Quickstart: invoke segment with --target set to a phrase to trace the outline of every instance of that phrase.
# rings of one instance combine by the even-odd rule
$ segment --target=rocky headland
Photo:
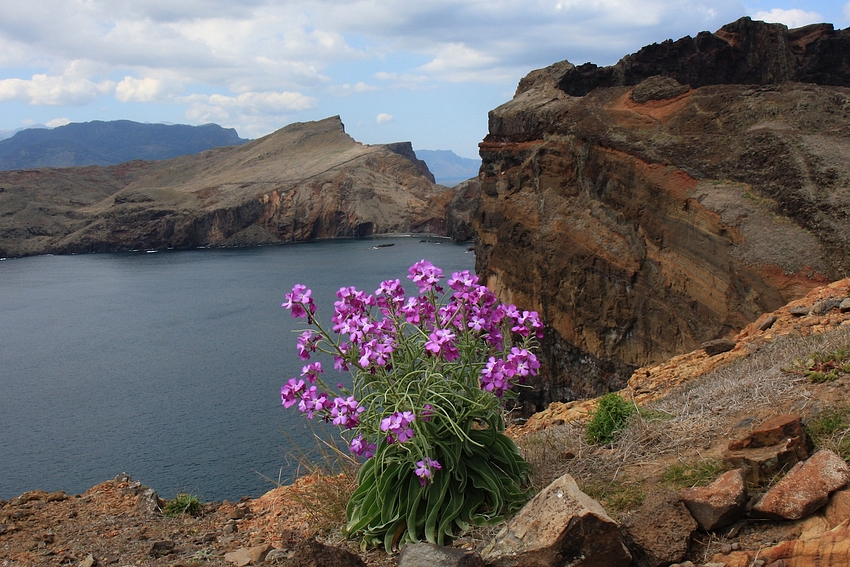
[[[576,399],[622,388],[633,370],[698,348],[703,342],[730,337],[754,320],[822,284],[845,276],[850,270],[850,32],[823,23],[793,30],[744,18],[718,30],[646,47],[608,68],[564,62],[533,72],[521,81],[513,99],[489,113],[489,133],[482,144],[481,196],[473,224],[477,234],[477,272],[503,299],[540,312],[548,327],[543,349],[546,369],[525,399],[526,412],[542,409],[550,402]]]
[[[292,124],[268,136],[237,147],[225,147],[163,161],[134,161],[114,166],[0,171],[0,258],[49,253],[59,254],[151,249],[241,246],[396,233],[429,233],[446,236],[446,206],[455,193],[436,183],[424,162],[417,159],[409,143],[362,145],[346,134],[339,116],[316,122]]]

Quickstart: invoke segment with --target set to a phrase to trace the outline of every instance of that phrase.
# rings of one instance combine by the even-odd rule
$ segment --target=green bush
[[[164,507],[163,512],[166,516],[174,517],[183,514],[189,515],[194,517],[200,515],[202,508],[201,502],[197,496],[185,493],[179,493],[173,500],[169,500]]]
[[[600,398],[596,410],[592,413],[586,429],[586,439],[592,445],[612,443],[619,434],[626,426],[629,418],[636,410],[635,406],[615,392],[611,392]]]

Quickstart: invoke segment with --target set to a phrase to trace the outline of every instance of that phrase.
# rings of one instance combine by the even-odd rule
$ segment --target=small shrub
[[[202,508],[202,504],[200,500],[197,496],[185,493],[179,493],[173,500],[169,500],[164,507],[163,512],[166,516],[174,517],[183,514],[189,515],[194,517],[200,515]]]
[[[850,460],[850,406],[842,406],[824,409],[818,417],[806,423],[805,429],[817,447],[830,449],[834,451],[846,460]]]
[[[679,463],[671,466],[663,473],[662,478],[665,482],[676,488],[681,488],[707,485],[716,479],[723,470],[722,463],[714,458],[693,463]]]
[[[793,367],[788,371],[800,374],[808,378],[810,382],[819,383],[833,381],[843,374],[850,374],[850,347],[840,347],[830,353],[819,352],[813,353],[803,358],[798,358],[793,361]]]
[[[615,391],[600,398],[596,410],[592,413],[586,429],[586,439],[592,445],[612,443],[626,426],[629,418],[636,410],[634,405],[620,396]]]

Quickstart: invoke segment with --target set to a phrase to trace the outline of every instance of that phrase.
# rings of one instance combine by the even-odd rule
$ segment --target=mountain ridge
[[[44,167],[108,166],[135,160],[162,160],[199,152],[221,146],[241,145],[248,141],[239,137],[235,129],[209,124],[197,126],[184,125],[146,124],[125,120],[72,123],[51,129],[43,128],[31,128],[20,130],[10,137],[0,141],[0,170],[30,169]]]

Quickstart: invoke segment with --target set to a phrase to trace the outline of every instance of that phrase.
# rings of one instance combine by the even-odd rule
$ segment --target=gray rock
[[[811,313],[817,315],[823,315],[835,308],[839,308],[842,302],[842,298],[828,297],[815,302],[811,310]]]
[[[735,347],[737,343],[729,339],[718,339],[702,343],[701,348],[710,356],[714,356],[731,350]]]
[[[579,490],[574,480],[565,474],[536,495],[506,526],[482,553],[482,559],[489,565],[495,567],[560,567],[566,565],[573,567],[624,567],[630,564],[631,556],[621,540],[617,524],[607,514],[600,504]]]
[[[398,567],[484,567],[484,562],[477,552],[460,549],[443,547],[428,543],[406,544],[402,549],[398,561]]]
[[[777,321],[778,317],[775,315],[770,315],[758,326],[758,330],[763,332],[770,328]]]
[[[839,306],[839,311],[843,313],[850,312],[850,297],[849,297],[842,300]]]
[[[801,317],[806,316],[810,313],[810,308],[801,304],[800,306],[796,306],[789,308],[789,314],[796,317]]]
[[[634,559],[633,566],[638,567],[664,567],[683,560],[688,550],[692,536],[696,532],[698,525],[676,493],[669,490],[660,490],[651,494],[643,503],[623,524],[623,538]]]
[[[137,513],[144,515],[161,515],[164,503],[158,496],[157,492],[154,490],[146,487],[139,495],[137,499],[136,508]]]

